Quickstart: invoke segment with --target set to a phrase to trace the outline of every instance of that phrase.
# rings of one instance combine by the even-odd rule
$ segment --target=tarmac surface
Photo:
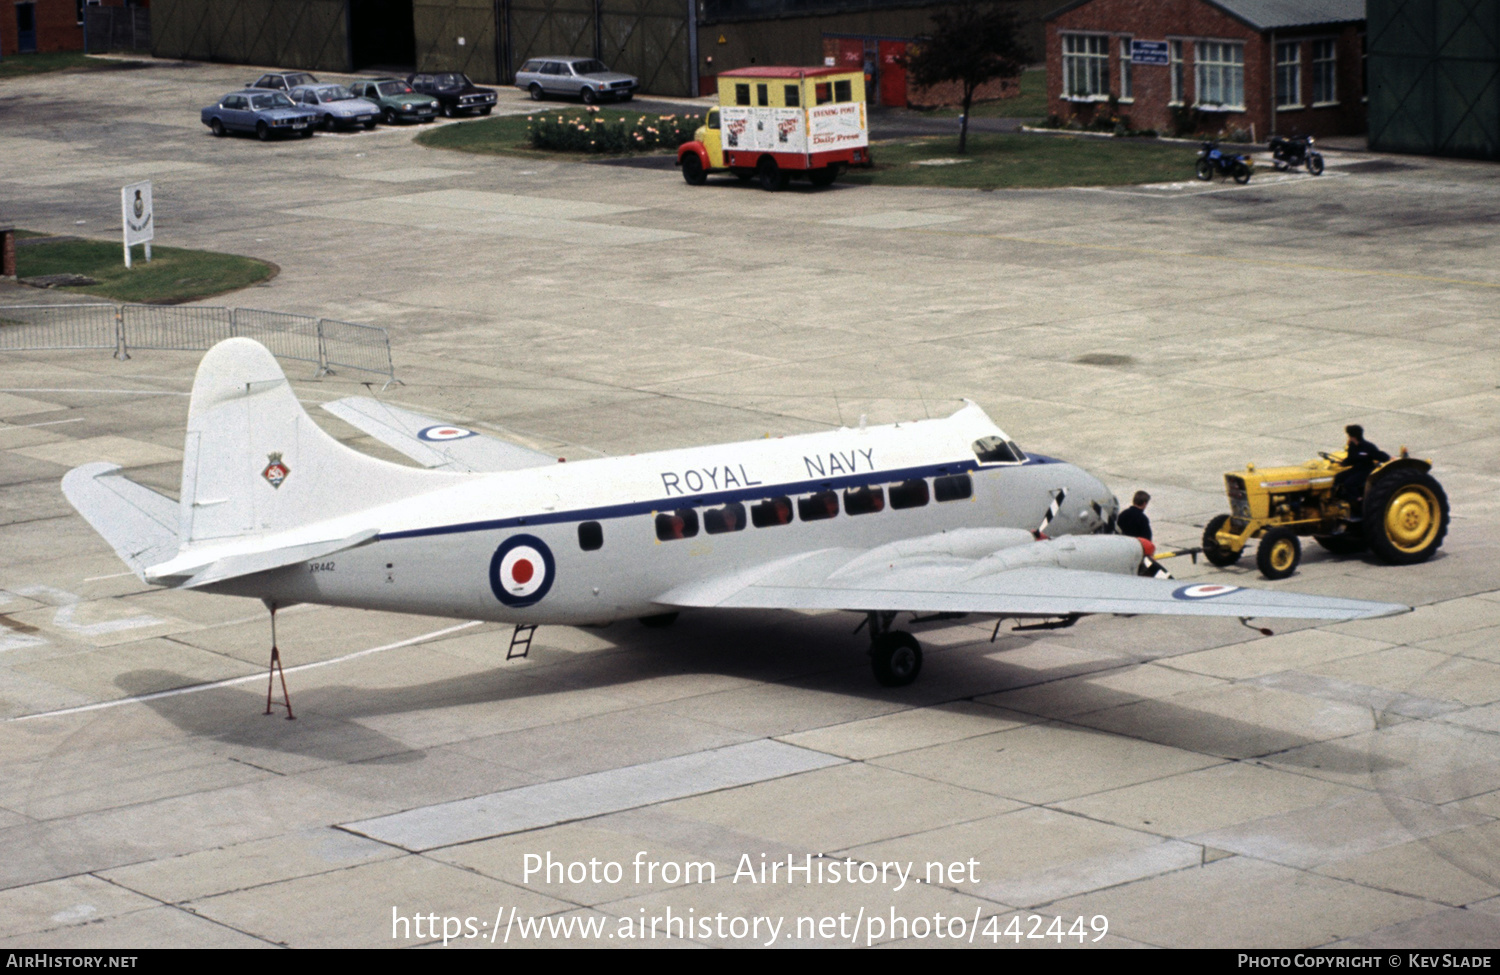
[[[268,284],[209,302],[325,316],[389,328],[398,378],[383,399],[576,459],[944,414],[970,396],[1024,447],[1070,460],[1102,476],[1122,498],[1146,487],[1159,543],[1190,545],[1224,504],[1221,475],[1246,463],[1291,463],[1340,446],[1344,423],[1361,422],[1375,443],[1433,459],[1454,511],[1446,545],[1426,564],[1402,568],[1307,549],[1296,576],[1267,584],[1248,558],[1227,571],[1172,559],[1179,577],[1407,603],[1407,616],[1329,626],[1271,620],[1272,637],[1227,620],[1089,617],[1070,630],[1013,633],[978,619],[918,627],[928,662],[915,686],[888,691],[873,682],[853,614],[685,614],[672,629],[542,627],[526,659],[506,661],[509,627],[304,606],[278,617],[296,721],[261,715],[270,632],[258,602],[143,587],[60,495],[68,468],[104,458],[175,498],[194,353],[142,351],[123,363],[95,351],[4,354],[0,367],[0,946],[400,946],[450,944],[809,945],[1500,946],[1500,245],[1500,168],[1457,161],[1339,154],[1324,177],[1259,172],[1247,187],[1190,180],[1154,187],[995,192],[800,185],[778,195],[720,180],[695,189],[667,171],[426,151],[402,128],[272,144],[209,135],[197,111],[256,69],[168,63],[141,70],[24,78],[0,86],[0,224],[111,239],[123,182],[154,179],[159,243],[258,255],[282,268]],[[292,363],[287,372],[309,408],[366,387]],[[392,453],[315,408],[326,430],[377,456]],[[9,286],[3,303],[77,300]],[[507,92],[502,111],[532,108]]]

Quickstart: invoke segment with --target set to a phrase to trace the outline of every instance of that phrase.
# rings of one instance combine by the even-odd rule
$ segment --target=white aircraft
[[[348,448],[321,430],[304,411],[271,353],[251,339],[233,338],[216,345],[202,360],[192,391],[179,502],[121,477],[117,465],[96,462],[71,470],[61,482],[67,498],[145,583],[260,598],[271,610],[275,672],[274,610],[303,602],[513,623],[512,651],[526,648],[536,624],[598,624],[630,617],[664,625],[684,608],[847,609],[868,614],[874,674],[886,686],[907,685],[922,668],[922,649],[909,633],[891,628],[897,613],[1030,619],[1042,627],[1068,626],[1085,614],[1156,614],[1353,619],[1405,612],[1405,606],[1157,578],[1152,543],[1111,533],[1118,502],[1102,483],[1076,466],[1022,451],[972,402],[947,418],[560,464],[556,458],[365,398],[342,398],[323,407],[413,459],[427,470],[382,461]]]

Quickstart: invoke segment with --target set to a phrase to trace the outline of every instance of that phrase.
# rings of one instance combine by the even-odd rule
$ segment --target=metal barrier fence
[[[97,303],[93,304],[0,306],[0,352],[90,349],[111,349],[117,358],[127,359],[131,350],[205,351],[223,339],[240,335],[257,340],[278,358],[315,363],[318,377],[344,368],[385,376],[388,384],[395,381],[388,334],[384,328],[259,309]]]

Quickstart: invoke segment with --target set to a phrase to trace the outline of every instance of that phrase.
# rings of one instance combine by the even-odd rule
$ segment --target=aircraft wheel
[[[680,614],[677,612],[669,612],[639,618],[639,622],[644,626],[651,628],[665,628],[671,626],[678,618]]]
[[[1218,515],[1208,523],[1205,528],[1202,540],[1203,553],[1209,562],[1218,567],[1227,567],[1238,562],[1244,549],[1237,551],[1218,543],[1216,536],[1230,520],[1230,515]]]
[[[890,631],[875,638],[870,649],[873,673],[876,679],[882,686],[893,687],[906,686],[915,681],[920,672],[923,661],[923,653],[917,640],[910,634],[903,631]]]
[[[1445,492],[1436,480],[1424,472],[1413,470],[1396,470],[1378,479],[1367,490],[1363,505],[1366,539],[1376,555],[1390,564],[1412,564],[1425,561],[1440,547],[1449,525],[1449,507]]]
[[[1297,535],[1288,528],[1271,528],[1262,535],[1257,552],[1257,566],[1266,579],[1277,580],[1288,577],[1294,573],[1300,561],[1301,547]]]

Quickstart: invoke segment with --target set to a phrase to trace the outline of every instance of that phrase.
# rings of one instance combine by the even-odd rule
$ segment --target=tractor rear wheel
[[[1243,549],[1237,551],[1219,543],[1216,536],[1230,520],[1230,515],[1218,515],[1209,522],[1205,528],[1202,540],[1203,553],[1209,562],[1218,567],[1227,567],[1238,562],[1243,552]]]
[[[1288,577],[1294,573],[1300,561],[1301,549],[1297,535],[1289,529],[1279,527],[1267,530],[1261,537],[1257,552],[1257,566],[1266,579],[1277,580]]]
[[[1410,469],[1398,469],[1378,478],[1367,490],[1363,505],[1365,537],[1375,554],[1390,564],[1413,564],[1427,560],[1441,545],[1449,525],[1449,505],[1443,488],[1428,473]]]

